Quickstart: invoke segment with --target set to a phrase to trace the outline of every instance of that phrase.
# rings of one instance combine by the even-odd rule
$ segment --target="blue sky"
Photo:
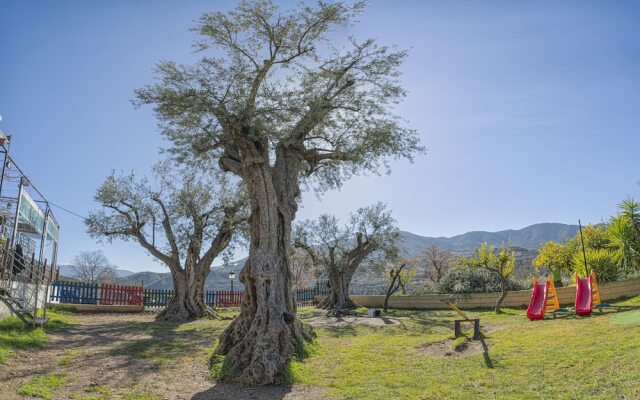
[[[522,227],[539,222],[599,222],[615,212],[615,205],[627,195],[640,196],[640,170],[638,161],[640,109],[640,6],[633,2],[571,1],[506,2],[406,1],[373,1],[358,25],[335,36],[373,37],[384,43],[410,49],[410,56],[403,69],[403,83],[410,93],[398,111],[419,133],[429,152],[412,163],[395,162],[391,176],[358,177],[346,183],[341,191],[330,192],[318,198],[312,193],[305,194],[298,218],[313,218],[326,211],[344,216],[349,210],[381,200],[389,204],[402,229],[428,236],[449,236],[472,230],[497,230]],[[130,104],[134,89],[152,81],[154,64],[163,58],[187,63],[197,59],[190,46],[196,35],[187,30],[202,12],[233,7],[231,1],[79,1],[0,1],[0,101],[1,129],[14,137],[11,154],[51,201],[84,215],[94,206],[93,192],[112,169],[145,172],[157,158],[162,142],[149,107],[136,110]],[[124,269],[166,271],[134,244],[99,245],[87,236],[81,219],[55,209],[61,227],[60,263],[69,262],[77,252],[101,247],[112,261]]]

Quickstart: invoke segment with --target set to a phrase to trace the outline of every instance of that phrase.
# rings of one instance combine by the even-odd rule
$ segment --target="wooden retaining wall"
[[[449,295],[432,294],[434,295],[408,296],[392,296],[389,300],[389,307],[401,309],[447,309],[446,299],[450,298]],[[602,301],[610,301],[616,299],[640,295],[640,277],[631,279],[600,285]],[[457,305],[463,309],[484,308],[493,308],[499,296],[499,293],[479,293],[475,294],[464,294],[454,295],[457,299]],[[527,307],[530,301],[532,289],[520,291],[513,291],[509,292],[503,303],[503,307],[512,308]],[[364,296],[352,295],[352,300],[362,307],[375,308],[383,306],[385,296]],[[564,287],[557,289],[560,304],[569,306],[575,304],[575,287]]]

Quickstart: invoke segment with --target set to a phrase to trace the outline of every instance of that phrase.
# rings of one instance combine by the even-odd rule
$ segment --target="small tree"
[[[372,268],[382,268],[384,264],[396,258],[398,250],[397,245],[400,235],[393,218],[383,203],[378,203],[372,206],[361,208],[351,215],[349,223],[341,228],[335,216],[323,215],[316,221],[307,221],[299,225],[296,230],[295,246],[306,251],[315,264],[326,271],[329,281],[330,291],[321,307],[328,309],[330,315],[337,315],[358,307],[349,297],[349,289],[352,278],[358,268],[363,264],[368,264]]]
[[[507,294],[508,289],[507,284],[509,277],[513,274],[515,267],[515,252],[503,245],[502,249],[497,253],[494,245],[490,246],[485,241],[479,248],[475,249],[473,256],[467,258],[463,257],[460,262],[472,268],[483,268],[496,274],[500,279],[501,294],[496,303],[494,312],[499,313],[501,308],[502,303]]]
[[[204,284],[214,259],[226,249],[246,221],[246,201],[240,187],[225,180],[221,175],[201,174],[192,170],[179,170],[167,162],[156,165],[153,171],[154,185],[145,179],[139,179],[132,173],[128,175],[111,174],[98,190],[94,199],[102,205],[102,209],[92,211],[86,223],[91,236],[112,241],[116,239],[136,241],[154,257],[168,267],[172,275],[174,291],[170,302],[158,318],[173,321],[182,321],[216,314],[204,303]]]
[[[420,257],[425,265],[425,276],[434,284],[438,284],[448,269],[454,264],[455,257],[452,252],[440,249],[437,245],[433,244],[423,251]]]
[[[313,261],[305,251],[301,249],[294,249],[291,257],[292,273],[292,280],[294,288],[299,289],[303,289],[309,287],[315,280],[316,274],[317,272]]]
[[[93,284],[112,283],[117,282],[116,266],[110,263],[107,258],[101,250],[96,250],[92,251],[84,251],[75,256],[74,261],[73,270],[76,276],[79,280]]]
[[[390,297],[399,290],[401,290],[402,294],[406,294],[406,285],[414,280],[415,273],[418,260],[414,259],[403,259],[395,264],[390,264],[391,267],[386,274],[390,282],[385,298],[383,307],[383,311],[387,313],[388,307],[388,302]]]
[[[575,241],[571,241],[565,244],[557,243],[558,242],[549,241],[540,247],[538,254],[533,261],[533,265],[539,270],[544,267],[548,268],[554,280],[554,284],[558,287],[563,286],[561,278],[561,273],[571,273],[573,270],[573,257],[577,250]]]

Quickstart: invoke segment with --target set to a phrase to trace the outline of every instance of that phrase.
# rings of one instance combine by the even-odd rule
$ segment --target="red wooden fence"
[[[215,304],[216,307],[236,307],[240,306],[244,293],[243,291],[216,291],[215,294],[216,295]]]
[[[100,295],[99,304],[106,305],[143,305],[143,286],[128,286],[122,285],[102,284],[100,287]]]

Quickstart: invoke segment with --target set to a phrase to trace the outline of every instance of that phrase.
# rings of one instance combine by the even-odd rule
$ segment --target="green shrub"
[[[469,341],[469,339],[465,336],[460,336],[452,341],[450,346],[452,351],[460,351],[464,350],[467,345]]]
[[[449,269],[442,278],[436,287],[436,291],[440,293],[458,293],[456,294],[469,293],[501,292],[500,279],[496,273],[483,269],[463,267]],[[510,291],[527,289],[524,285],[512,279],[508,279],[506,288]]]
[[[615,261],[614,253],[609,250],[603,249],[587,249],[586,254],[587,270],[585,271],[584,257],[581,252],[576,254],[573,258],[573,262],[574,270],[581,276],[585,276],[585,272],[593,270],[595,271],[598,283],[603,283],[615,281],[620,279],[622,275],[622,271],[618,267]]]

